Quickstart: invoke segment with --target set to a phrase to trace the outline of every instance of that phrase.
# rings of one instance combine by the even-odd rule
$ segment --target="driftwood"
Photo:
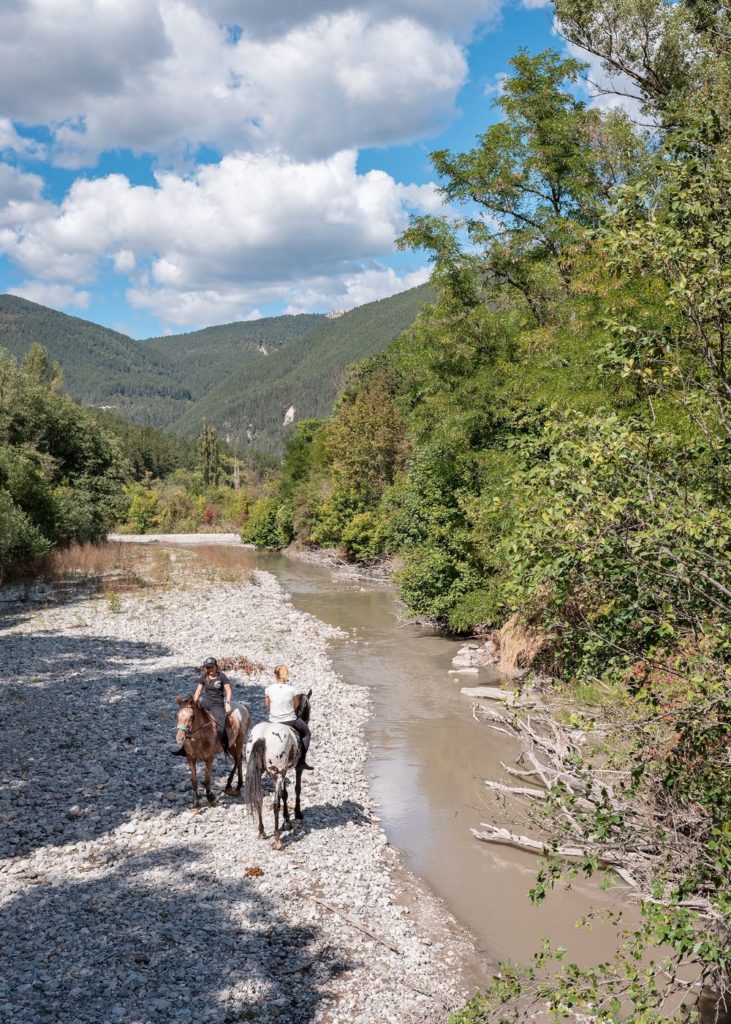
[[[491,792],[506,797],[522,797],[545,804],[552,801],[560,840],[552,843],[541,837],[521,834],[491,823],[482,823],[482,829],[471,829],[473,835],[481,841],[510,847],[542,856],[557,855],[569,861],[581,861],[590,856],[598,864],[611,870],[642,898],[648,893],[653,851],[643,848],[630,829],[624,828],[622,835],[605,842],[593,841],[587,823],[597,811],[620,814],[625,821],[637,812],[615,796],[616,772],[609,778],[599,770],[589,772],[580,768],[586,736],[582,730],[562,726],[551,717],[547,709],[536,704],[523,706],[504,703],[499,709],[494,706],[473,705],[473,716],[491,729],[515,739],[519,752],[516,767],[502,763],[503,769],[516,783],[485,779],[485,784]],[[545,831],[545,822],[534,821],[537,830]]]

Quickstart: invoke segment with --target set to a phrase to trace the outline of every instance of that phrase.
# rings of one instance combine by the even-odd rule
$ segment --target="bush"
[[[254,504],[249,518],[242,530],[241,535],[243,542],[252,543],[261,548],[276,549],[287,546],[293,540],[294,532],[292,522],[292,513],[289,505],[279,502],[277,498],[261,498]]]
[[[15,565],[22,565],[30,562],[44,554],[51,546],[49,541],[31,521],[27,515],[14,503],[8,491],[0,490],[0,580],[7,569]]]
[[[157,514],[159,502],[158,494],[150,488],[140,484],[130,484],[127,489],[128,495],[131,499],[126,522],[133,532],[146,533],[158,525]]]
[[[349,558],[360,560],[377,557],[382,551],[383,545],[379,520],[376,514],[372,512],[363,512],[354,516],[342,531],[342,544]]]

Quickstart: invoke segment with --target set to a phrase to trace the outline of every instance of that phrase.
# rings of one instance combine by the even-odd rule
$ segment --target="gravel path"
[[[95,1022],[131,1024],[268,1021],[356,1024],[443,1024],[465,995],[460,966],[469,959],[469,941],[427,890],[404,871],[373,816],[364,771],[368,693],[335,677],[326,654],[331,628],[294,610],[272,576],[257,571],[249,582],[233,582],[174,569],[173,587],[121,595],[121,609],[102,597],[77,596],[60,604],[38,587],[24,604],[10,591],[0,592],[3,644],[0,764],[0,944],[5,954],[0,978],[0,1018],[17,1024]],[[193,691],[192,667],[212,652],[220,656],[244,654],[270,669],[281,660],[292,666],[294,683],[313,691],[313,771],[303,781],[304,828],[286,835],[282,854],[261,840],[241,801],[222,796],[216,806],[191,815],[188,764],[168,752],[174,746],[175,695]],[[234,673],[235,699],[261,718],[263,689],[271,676]],[[220,791],[227,770],[219,757],[214,778]],[[356,924],[398,949],[398,953],[367,935]]]

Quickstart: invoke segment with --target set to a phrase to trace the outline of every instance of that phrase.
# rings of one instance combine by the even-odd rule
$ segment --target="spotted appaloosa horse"
[[[275,824],[274,831],[274,849],[282,850],[279,821],[280,802],[282,807],[285,828],[291,827],[288,804],[287,773],[290,769],[295,769],[295,819],[303,820],[300,802],[302,773],[303,769],[301,741],[297,732],[289,725],[262,721],[252,729],[247,744],[247,769],[243,797],[253,813],[254,809],[258,816],[258,833],[260,838],[266,838],[262,817],[263,795],[261,774],[266,773],[275,784],[273,807]],[[309,723],[311,690],[306,694],[299,694],[297,716]]]
[[[216,724],[211,715],[196,704],[192,697],[182,698],[176,697],[178,705],[176,737],[178,746],[183,748],[188,761],[194,798],[194,808],[199,808],[199,797],[197,781],[197,760],[203,760],[205,765],[204,783],[206,796],[209,804],[216,803],[211,787],[212,766],[215,756],[223,751]],[[229,752],[233,755],[234,763],[226,784],[225,793],[239,795],[243,784],[243,757],[244,743],[251,721],[251,716],[247,708],[243,706],[233,710],[227,717],[226,723]],[[231,785],[235,771],[238,771],[237,788],[233,790]]]

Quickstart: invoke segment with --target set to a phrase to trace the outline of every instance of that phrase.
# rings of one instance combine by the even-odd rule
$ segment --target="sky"
[[[552,32],[552,7],[544,0],[151,0],[0,0],[0,289],[140,337],[277,314],[346,309],[412,287],[429,277],[424,254],[396,252],[395,242],[412,213],[439,212],[442,204],[428,154],[438,147],[464,151],[497,115],[492,105],[512,55],[522,46],[533,52],[563,44]]]

